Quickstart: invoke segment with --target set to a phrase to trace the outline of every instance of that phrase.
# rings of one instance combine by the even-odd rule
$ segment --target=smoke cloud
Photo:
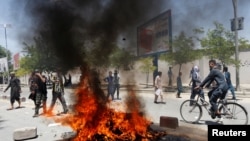
[[[30,30],[28,34],[32,34],[33,36],[41,36],[44,42],[57,56],[60,60],[60,65],[69,69],[82,65],[85,60],[85,50],[92,46],[87,46],[86,43],[97,40],[101,41],[99,52],[95,57],[107,58],[112,52],[113,48],[112,44],[117,42],[119,36],[123,34],[129,34],[131,33],[136,34],[136,29],[138,25],[153,15],[156,15],[161,12],[162,1],[146,0],[148,1],[140,0],[127,0],[123,1],[111,0],[54,0],[26,0],[25,12],[31,23]]]

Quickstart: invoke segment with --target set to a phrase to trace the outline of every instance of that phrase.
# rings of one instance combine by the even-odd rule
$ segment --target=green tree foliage
[[[233,57],[235,53],[235,47],[234,42],[235,44],[234,34],[233,32],[225,29],[222,24],[218,23],[219,22],[214,22],[215,28],[213,29],[209,29],[207,32],[205,37],[201,38],[200,42],[203,49],[205,55],[209,57],[211,59],[218,59],[221,63],[223,65],[231,65],[229,64],[239,65],[240,63],[241,62],[236,62],[234,57]],[[239,50],[249,49],[250,47],[249,41],[243,38],[240,38],[238,42],[239,44]]]
[[[43,38],[34,38],[34,44],[30,45],[26,43],[23,43],[24,46],[23,51],[24,53],[25,51],[25,55],[21,60],[20,65],[24,70],[21,71],[24,72],[30,72],[34,70],[34,69],[38,69],[41,71],[50,72],[55,70],[58,66],[58,60],[59,60],[55,55],[54,51],[50,49],[42,39]]]
[[[160,60],[164,60],[168,62],[169,64],[173,66],[175,65],[179,65],[179,73],[181,70],[182,64],[187,64],[185,63],[191,62],[200,58],[201,58],[201,51],[195,49],[195,45],[192,37],[187,37],[184,32],[182,32],[177,36],[175,36],[172,42],[172,51],[165,53],[167,54],[163,54],[160,56]]]
[[[131,54],[127,51],[124,49],[122,49],[118,47],[116,47],[114,51],[110,56],[110,59],[111,65],[119,70],[121,67],[125,70],[129,70],[133,68],[135,56]]]
[[[204,54],[210,58],[211,59],[218,59],[223,65],[228,64],[230,64],[234,62],[234,59],[230,57],[234,54],[234,36],[232,32],[231,31],[227,31],[223,26],[223,25],[217,22],[214,22],[215,28],[215,29],[210,30],[210,29],[208,30],[206,35],[205,37],[201,39],[201,45],[204,50]]]
[[[151,73],[156,69],[156,66],[153,66],[152,60],[154,59],[151,57],[146,57],[141,59],[138,61],[142,64],[139,66],[139,68],[141,71],[142,72],[146,74],[146,87],[148,87],[149,75]]]

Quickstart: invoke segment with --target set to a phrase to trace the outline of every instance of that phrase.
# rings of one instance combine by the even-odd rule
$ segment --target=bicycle
[[[247,125],[248,123],[248,114],[245,108],[241,105],[235,102],[228,102],[227,99],[218,99],[217,103],[218,107],[220,113],[218,122],[220,122],[225,125]],[[208,113],[209,115],[213,114],[209,109],[208,107],[210,107],[210,103],[206,101],[199,95],[198,94],[197,99],[190,100],[192,99],[186,100],[181,104],[180,109],[180,113],[183,120],[188,123],[198,123],[202,116],[203,112],[202,107],[204,107]],[[216,117],[211,117],[214,118]]]

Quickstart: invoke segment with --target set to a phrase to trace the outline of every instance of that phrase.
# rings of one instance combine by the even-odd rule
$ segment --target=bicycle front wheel
[[[200,119],[202,115],[202,109],[200,105],[194,100],[186,100],[181,104],[180,109],[180,113],[182,118],[185,122],[192,123],[197,123]]]
[[[224,125],[247,125],[248,123],[248,114],[246,110],[246,109],[241,105],[237,103],[229,102],[224,104],[219,107],[219,110],[222,116],[221,115],[222,120],[221,120]]]

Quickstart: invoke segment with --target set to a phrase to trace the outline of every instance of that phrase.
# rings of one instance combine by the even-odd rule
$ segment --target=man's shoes
[[[158,102],[156,101],[153,102],[156,104],[158,104]]]
[[[211,118],[214,119],[216,118],[216,116],[214,112],[212,113],[211,114]]]
[[[66,114],[68,113],[68,109],[66,110],[63,112],[61,113]]]
[[[39,114],[34,114],[33,116],[34,118],[39,116]]]
[[[236,100],[236,97],[232,97],[233,100]]]
[[[183,98],[179,96],[178,96],[175,98]]]
[[[10,108],[6,109],[8,110],[13,110],[15,108],[12,107]]]
[[[205,102],[204,103],[203,101],[202,106],[208,106],[209,104]]]
[[[221,113],[219,111],[215,111],[217,112],[214,112],[215,117],[220,118],[221,118]]]

